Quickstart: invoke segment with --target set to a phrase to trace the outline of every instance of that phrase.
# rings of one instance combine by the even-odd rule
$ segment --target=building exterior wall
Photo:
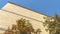
[[[40,14],[35,12],[31,10],[29,10],[20,6],[15,5],[11,3],[7,3],[2,9],[1,11],[0,9],[0,25],[7,29],[8,26],[12,27],[11,26],[12,24],[16,24],[16,20],[22,18],[23,18],[30,21],[32,24],[34,28],[35,29],[40,28],[42,30],[41,34],[49,34],[49,32],[46,32],[44,26],[43,27],[44,18],[42,17],[48,17],[46,15]]]

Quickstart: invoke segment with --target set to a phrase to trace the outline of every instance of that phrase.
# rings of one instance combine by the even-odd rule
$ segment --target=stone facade
[[[30,21],[34,28],[35,29],[40,28],[42,30],[41,34],[49,34],[49,32],[46,32],[44,26],[43,27],[44,17],[50,17],[41,13],[39,13],[30,9],[26,8],[16,4],[9,2],[0,10],[0,25],[4,27],[6,30],[9,25],[10,28],[12,24],[16,24],[16,20],[22,18],[26,19]]]

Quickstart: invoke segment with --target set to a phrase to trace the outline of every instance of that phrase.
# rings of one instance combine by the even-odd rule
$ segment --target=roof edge
[[[35,10],[30,9],[21,5],[19,5],[13,2],[8,1],[8,3],[10,3],[18,6],[24,8],[35,12],[39,14],[40,14],[53,18],[53,17],[47,15],[42,13],[38,12]]]

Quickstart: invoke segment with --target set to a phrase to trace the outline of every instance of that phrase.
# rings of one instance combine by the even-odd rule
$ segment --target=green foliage
[[[9,29],[8,30],[7,33],[6,32],[5,30],[5,33],[8,34],[9,33],[11,32],[8,32],[9,31],[11,30],[12,34],[30,34],[35,33],[34,29],[32,25],[29,20],[27,20],[22,18],[16,21],[17,25],[15,25],[13,24],[11,29]],[[39,28],[36,32],[36,34],[39,33],[40,34],[41,30]]]
[[[51,34],[60,34],[60,18],[56,13],[54,17],[55,18],[49,18],[45,19],[45,22],[43,23],[44,27],[47,27],[47,29],[50,33]]]
[[[34,30],[31,23],[29,23],[29,20],[26,20],[22,18],[21,19],[17,21],[17,30],[19,30],[20,34],[25,34],[33,32]]]

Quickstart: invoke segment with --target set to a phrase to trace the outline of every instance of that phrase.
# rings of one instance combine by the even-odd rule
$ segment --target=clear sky
[[[50,16],[54,16],[54,13],[58,13],[60,16],[60,0],[0,0],[0,8],[1,8],[7,3],[9,2],[7,1],[13,2],[19,5],[21,5],[28,8],[39,12]]]

